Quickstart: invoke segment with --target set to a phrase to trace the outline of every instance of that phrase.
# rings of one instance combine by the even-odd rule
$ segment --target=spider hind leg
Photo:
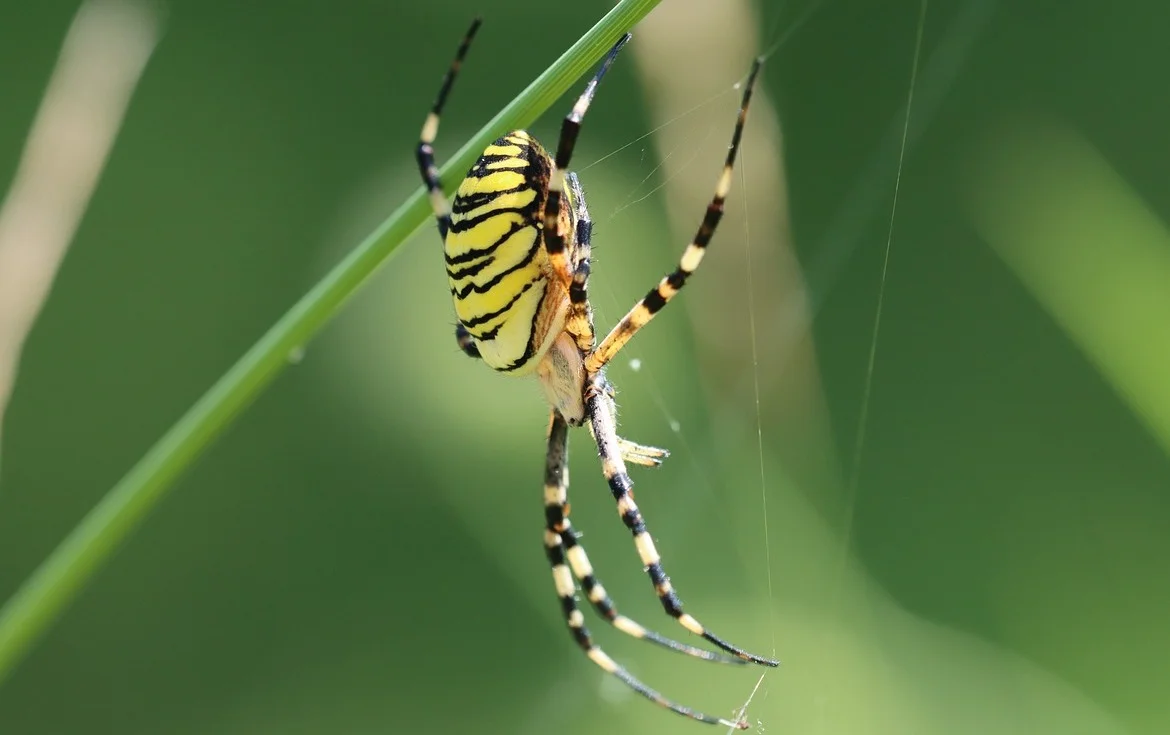
[[[746,730],[749,724],[742,720],[731,720],[707,714],[668,699],[633,676],[595,644],[576,601],[575,577],[580,580],[591,605],[609,624],[630,636],[652,642],[680,653],[710,661],[725,663],[744,663],[740,659],[680,643],[647,629],[635,621],[618,613],[616,606],[594,574],[583,547],[573,532],[568,519],[567,422],[554,408],[550,417],[544,488],[546,524],[544,535],[545,551],[551,566],[555,588],[568,628],[574,640],[591,661],[641,695],[672,712],[705,723]]]
[[[632,533],[638,554],[665,611],[685,628],[723,650],[745,661],[771,667],[779,666],[777,661],[749,652],[726,641],[709,630],[690,614],[686,612],[665,571],[644,519],[633,498],[632,483],[627,472],[616,432],[615,409],[611,395],[602,387],[586,392],[587,411],[602,463],[603,473],[609,485],[622,521]]]

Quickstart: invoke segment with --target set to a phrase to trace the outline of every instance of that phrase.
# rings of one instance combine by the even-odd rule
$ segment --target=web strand
[[[879,291],[867,361],[861,408],[846,493],[847,503],[842,538],[842,547],[837,575],[839,585],[847,562],[856,507],[861,465],[865,442],[869,410],[872,394],[874,370],[891,253],[895,220],[909,132],[913,100],[921,54],[928,0],[921,0],[919,11],[914,52],[901,137],[900,148],[879,285]]]
[[[774,619],[774,597],[768,521],[766,472],[765,467],[759,371],[759,361],[758,340],[755,310],[754,284],[751,251],[750,216],[745,166],[741,166],[739,173],[741,181],[741,198],[743,202],[745,254],[747,271],[747,294],[749,318],[749,328],[752,358],[752,368],[757,440],[757,451],[759,459],[760,489],[767,575],[769,626],[772,637],[772,657],[776,656],[775,626],[771,623]]]

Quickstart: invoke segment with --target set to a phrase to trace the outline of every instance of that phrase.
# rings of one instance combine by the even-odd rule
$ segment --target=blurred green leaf
[[[1170,381],[1166,380],[1170,356],[1167,322],[1170,311],[1170,232],[1133,189],[1091,144],[1074,131],[1058,124],[1029,120],[1010,127],[1002,126],[989,136],[969,184],[968,204],[975,224],[988,242],[1078,345],[1170,454]]]

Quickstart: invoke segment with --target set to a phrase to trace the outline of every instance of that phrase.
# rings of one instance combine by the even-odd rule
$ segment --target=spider
[[[746,729],[749,724],[713,716],[671,701],[630,674],[594,642],[577,603],[575,577],[593,608],[608,623],[623,633],[708,661],[778,666],[776,661],[752,654],[718,637],[683,609],[633,496],[626,463],[657,467],[668,454],[666,450],[637,444],[617,436],[614,391],[603,370],[636,333],[675,296],[698,267],[721,215],[761,59],[755,61],[747,80],[726,161],[698,231],[675,269],[646,294],[597,345],[587,293],[592,227],[581,183],[568,167],[581,124],[599,82],[631,35],[626,34],[613,46],[563,122],[555,159],[525,130],[512,131],[494,141],[470,169],[449,205],[442,191],[433,148],[444,103],[480,23],[476,17],[463,39],[420,134],[416,157],[438,224],[457,318],[456,339],[461,350],[505,375],[537,374],[551,407],[544,478],[545,548],[559,601],[572,637],[592,662],[643,696],[679,714],[706,723]],[[568,427],[587,425],[597,445],[606,482],[664,610],[687,630],[731,655],[701,649],[664,637],[621,614],[597,577],[569,520],[567,446]]]

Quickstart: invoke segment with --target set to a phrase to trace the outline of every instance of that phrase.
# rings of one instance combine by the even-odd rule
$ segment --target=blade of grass
[[[288,355],[305,344],[340,308],[409,235],[432,216],[425,194],[421,187],[302,298],[183,415],[85,517],[0,610],[0,684],[5,680],[26,651],[59,615],[84,584],[168,490],[172,483],[288,363]],[[623,0],[490,121],[450,159],[441,172],[449,195],[459,182],[450,172],[465,172],[485,146],[506,130],[528,126],[599,60],[612,44],[657,5],[660,0]],[[425,112],[426,104],[420,101],[419,110]]]

